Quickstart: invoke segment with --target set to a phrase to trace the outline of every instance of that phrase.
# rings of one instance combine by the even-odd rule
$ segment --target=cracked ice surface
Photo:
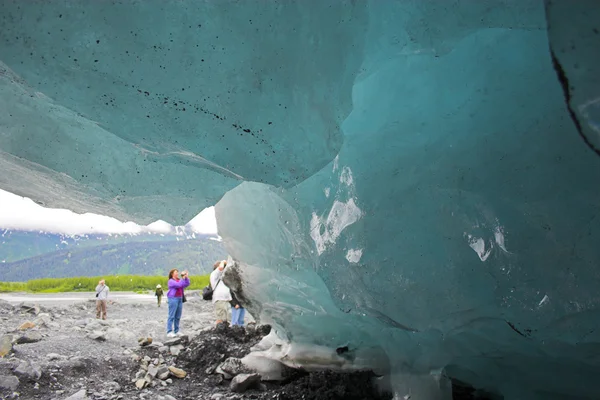
[[[599,345],[600,227],[600,160],[597,156],[598,38],[599,5],[594,1],[495,0],[491,2],[418,0],[379,1],[233,2],[152,1],[112,2],[5,1],[0,6],[0,109],[0,186],[51,205],[104,213],[145,222],[159,218],[179,224],[226,194],[216,207],[220,233],[238,266],[252,314],[274,323],[280,336],[303,348],[350,349],[327,359],[338,366],[367,365],[392,374],[397,395],[423,398],[447,395],[446,376],[513,399],[598,398],[600,363],[595,355]]]

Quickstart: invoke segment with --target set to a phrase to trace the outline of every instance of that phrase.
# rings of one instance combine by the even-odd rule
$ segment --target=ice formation
[[[599,88],[600,6],[595,0],[552,0],[439,1],[435,0],[256,2],[205,1],[81,2],[5,0],[0,6],[0,187],[49,205],[102,213],[147,223],[158,218],[179,225],[215,201],[220,234],[239,268],[241,286],[254,314],[274,323],[280,336],[295,348],[342,349],[334,357],[388,371],[398,397],[427,398],[448,396],[448,377],[512,399],[597,398],[599,393],[600,299],[600,227]]]

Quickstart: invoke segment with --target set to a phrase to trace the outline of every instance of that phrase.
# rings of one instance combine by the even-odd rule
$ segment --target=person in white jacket
[[[213,294],[212,301],[215,307],[216,325],[224,322],[228,322],[228,312],[232,298],[229,288],[222,282],[223,272],[226,266],[226,261],[222,260],[215,263],[213,267],[213,271],[210,276],[210,283],[213,290]]]
[[[99,281],[99,282],[95,290],[96,292],[96,318],[106,320],[107,318],[107,300],[109,291],[109,287],[105,284],[105,280],[103,279]]]

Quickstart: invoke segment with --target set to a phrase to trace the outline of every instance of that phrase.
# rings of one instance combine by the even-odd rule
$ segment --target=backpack
[[[213,290],[211,284],[210,286],[210,282],[206,287],[203,288],[202,292],[202,296],[204,300],[212,300],[214,290]],[[215,286],[215,290],[216,288],[220,282],[220,279]]]

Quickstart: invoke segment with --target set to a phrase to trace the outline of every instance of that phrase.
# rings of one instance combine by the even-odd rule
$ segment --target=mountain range
[[[192,275],[209,273],[215,260],[226,258],[226,252],[218,236],[201,234],[189,231],[184,226],[177,229],[167,233],[120,234],[92,234],[73,236],[49,233],[12,230],[0,230],[0,281],[19,282],[37,278],[112,275],[126,274],[149,275],[166,275],[171,268],[188,269]]]

